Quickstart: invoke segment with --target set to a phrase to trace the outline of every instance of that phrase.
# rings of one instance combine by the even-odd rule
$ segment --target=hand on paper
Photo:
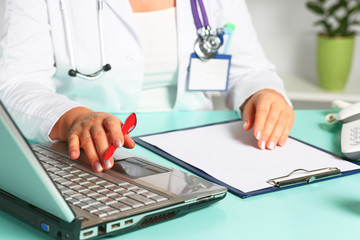
[[[294,121],[295,116],[292,108],[290,107],[281,94],[274,90],[268,89],[263,89],[252,95],[243,106],[243,115],[244,129],[249,131],[252,127],[255,138],[258,140],[258,145],[260,149],[266,149],[273,150],[277,146],[283,146],[285,143],[288,137]]]
[[[105,161],[104,162],[103,157],[110,144],[113,143],[118,147],[134,148],[135,144],[129,135],[123,136],[121,129],[122,124],[121,120],[112,114],[100,112],[96,112],[84,107],[77,107],[66,112],[58,121],[53,128],[50,134],[50,138],[54,140],[59,140],[68,141],[69,151],[70,156],[73,160],[79,158],[80,154],[80,147],[82,147],[93,170],[97,172],[101,172],[105,169],[109,169],[114,165],[114,160],[112,157]]]

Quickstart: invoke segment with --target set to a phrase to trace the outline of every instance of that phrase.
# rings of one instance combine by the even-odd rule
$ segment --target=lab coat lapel
[[[191,10],[190,0],[185,1],[177,1],[176,11],[177,15],[177,24],[178,42],[179,64],[188,64],[190,54],[193,50],[193,47],[197,37],[196,33],[196,29],[192,15]]]
[[[135,24],[135,20],[134,19],[132,10],[130,5],[128,1],[110,0],[104,0],[105,4],[111,8],[114,12],[121,20],[129,25],[131,25]]]
[[[126,27],[127,25],[127,27],[129,31],[134,37],[140,46],[141,44],[137,31],[137,27],[133,12],[130,5],[128,1],[116,0],[105,0],[105,4],[114,12],[114,14],[118,16],[119,20],[123,22]]]
[[[183,1],[177,1],[176,11],[177,15],[177,22],[178,44],[179,65],[178,82],[177,96],[175,104],[174,109],[178,110],[187,109],[199,109],[204,106],[204,102],[208,102],[206,95],[202,92],[198,91],[196,92],[192,91],[192,92],[186,90],[186,85],[188,70],[190,59],[190,55],[193,51],[194,44],[197,38],[196,28],[194,22],[191,10],[190,0],[185,0]],[[208,106],[206,108],[210,110],[211,106]]]

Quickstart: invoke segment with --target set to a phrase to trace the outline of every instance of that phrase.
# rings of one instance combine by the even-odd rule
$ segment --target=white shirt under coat
[[[71,67],[60,6],[60,0],[12,0],[6,2],[5,18],[0,46],[0,97],[3,102],[27,138],[38,141],[46,141],[53,126],[62,114],[74,107],[83,105],[97,111],[115,113],[136,111],[142,87],[144,72],[144,58],[143,45],[139,37],[134,14],[128,1],[104,0],[103,25],[103,32],[107,62],[112,65],[112,69],[104,74],[99,80],[91,81],[68,76],[68,71]],[[259,44],[244,0],[203,0],[212,29],[222,27],[227,23],[233,23],[236,27],[228,53],[232,55],[229,83],[229,90],[223,94],[227,108],[236,110],[247,98],[260,89],[268,88],[276,90],[285,96],[288,102],[282,81],[276,73],[274,67],[266,58]],[[212,106],[210,93],[186,91],[186,80],[189,61],[197,35],[191,11],[190,0],[180,0],[176,2],[178,57],[178,71],[177,94],[173,110],[211,110]],[[84,73],[91,73],[101,68],[101,57],[97,16],[97,0],[78,0],[68,1],[75,57],[78,70]]]

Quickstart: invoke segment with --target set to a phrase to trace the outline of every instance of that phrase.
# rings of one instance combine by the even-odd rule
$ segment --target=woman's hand
[[[263,89],[252,95],[243,106],[243,114],[244,130],[250,130],[253,126],[253,133],[258,142],[259,149],[268,149],[272,150],[277,146],[283,146],[285,143],[288,137],[294,121],[295,116],[292,108],[290,107],[281,94],[274,90],[268,89]]]
[[[111,143],[118,147],[134,148],[135,144],[129,135],[123,136],[121,129],[122,124],[121,120],[112,114],[100,112],[95,112],[87,108],[82,107],[78,107],[70,110],[63,115],[61,117],[55,125],[49,135],[51,139],[67,141],[69,148],[69,154],[72,159],[77,159],[80,155],[80,146],[84,150],[88,160],[94,171],[101,172],[105,169],[109,169],[114,165],[114,160],[112,157],[106,161],[102,160],[106,151]]]

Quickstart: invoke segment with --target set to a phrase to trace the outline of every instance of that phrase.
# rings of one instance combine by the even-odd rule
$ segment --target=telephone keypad
[[[360,127],[354,127],[350,129],[350,145],[354,146],[355,145],[359,145],[360,143]]]

